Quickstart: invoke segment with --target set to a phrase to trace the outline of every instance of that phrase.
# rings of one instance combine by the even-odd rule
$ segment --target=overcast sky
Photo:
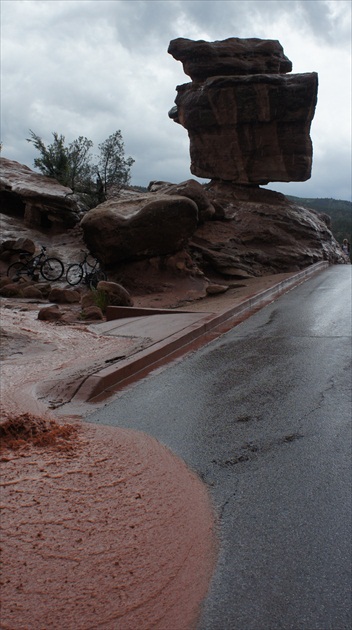
[[[319,79],[318,103],[311,131],[314,155],[311,180],[300,183],[270,183],[269,188],[300,197],[325,197],[351,200],[351,0],[187,0],[108,0],[1,0],[1,136],[3,156],[33,167],[36,150],[27,140],[30,128],[47,143],[51,142],[53,130],[64,135],[67,143],[81,135],[93,140],[95,147],[117,129],[121,130],[125,145],[125,154],[136,159],[131,171],[131,184],[146,186],[152,179],[177,183],[193,177],[190,170],[188,131],[167,117],[176,97],[176,86],[191,81],[183,72],[182,64],[166,53],[170,40],[180,37],[212,41],[235,37],[254,37],[279,40],[287,57],[293,62],[293,73],[317,71]]]

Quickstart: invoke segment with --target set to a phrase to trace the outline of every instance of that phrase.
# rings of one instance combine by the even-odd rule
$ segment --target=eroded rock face
[[[170,110],[169,117],[187,129],[190,140],[191,172],[198,177],[225,180],[241,184],[266,184],[271,181],[304,181],[310,178],[312,162],[312,145],[309,133],[316,106],[318,81],[316,72],[286,75],[293,65],[284,55],[280,44],[271,40],[264,40],[232,38],[223,42],[195,42],[183,39],[172,40],[168,51],[183,62],[185,72],[191,75],[193,82],[177,86],[176,106]]]
[[[327,226],[323,217],[313,211],[289,201],[284,195],[272,191],[231,185],[226,183],[217,182],[206,186],[210,200],[214,199],[222,207],[223,215],[221,219],[207,222],[199,226],[190,242],[191,251],[201,257],[201,268],[214,270],[226,278],[235,277],[239,278],[299,270],[322,260],[327,260],[331,263],[344,263],[340,248]]]
[[[202,185],[195,180],[190,179],[179,184],[173,184],[169,182],[155,181],[150,182],[148,189],[151,192],[156,192],[174,196],[183,196],[193,200],[196,204],[198,209],[198,218],[200,222],[211,219],[215,215],[215,210],[213,206],[210,202]]]
[[[283,74],[292,70],[292,63],[284,54],[281,44],[276,40],[264,40],[256,38],[243,39],[237,38],[229,38],[223,41],[207,42],[202,40],[194,41],[183,38],[177,38],[169,43],[168,53],[183,63],[183,70],[194,82],[201,81],[213,76],[243,75],[254,74]]]
[[[80,218],[77,203],[73,197],[71,189],[62,186],[56,180],[34,172],[28,167],[17,162],[0,157],[0,199],[2,212],[14,216],[23,217],[25,225],[57,232],[70,228],[77,224]]]
[[[196,203],[187,197],[170,195],[156,194],[139,195],[134,198],[120,201],[116,199],[110,200],[89,211],[83,218],[81,222],[85,241],[89,249],[106,265],[112,265],[122,261],[146,258],[173,253],[181,250],[196,229],[198,221],[198,211]]]

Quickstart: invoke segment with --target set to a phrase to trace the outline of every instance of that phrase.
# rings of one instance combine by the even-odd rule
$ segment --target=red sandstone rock
[[[315,212],[291,202],[282,194],[258,188],[238,187],[225,182],[216,182],[206,186],[210,201],[214,197],[221,203],[227,220],[214,220],[198,226],[190,242],[191,251],[203,260],[198,262],[203,269],[207,265],[225,277],[245,277],[299,270],[321,260],[328,260],[332,263],[342,263],[339,247],[323,219]]]
[[[198,177],[225,180],[240,184],[266,184],[271,181],[304,181],[310,178],[312,161],[312,145],[309,133],[316,106],[318,81],[316,73],[285,75],[281,73],[291,69],[279,43],[263,40],[242,40],[233,39],[222,42],[191,42],[187,40],[171,42],[169,50],[174,57],[182,60],[187,72],[192,67],[192,77],[197,76],[195,81],[177,87],[176,106],[169,113],[169,117],[187,129],[190,140],[191,172]],[[224,44],[225,53],[221,56],[221,44]],[[241,46],[245,52],[242,59]],[[225,60],[225,71],[221,64]],[[265,54],[258,56],[258,50]]]
[[[133,301],[130,295],[126,289],[118,283],[107,281],[100,281],[97,286],[97,290],[106,293],[108,304],[112,306],[133,306]]]
[[[255,38],[241,39],[233,37],[223,41],[207,42],[202,40],[194,41],[183,38],[178,38],[170,42],[168,52],[177,60],[182,61],[185,74],[189,75],[193,81],[201,81],[209,77],[214,76],[259,74],[280,74],[292,71],[292,63],[284,54],[281,44],[275,40],[264,40]]]
[[[33,171],[28,167],[17,162],[1,157],[0,162],[1,169],[0,186],[0,200],[3,212],[9,214],[22,215],[27,226],[43,228],[58,231],[73,227],[79,220],[78,206],[72,195],[71,189],[64,187],[54,179],[44,176]]]
[[[43,295],[42,293],[37,287],[33,286],[28,286],[24,288],[23,289],[23,296],[26,298],[39,300],[43,300]]]
[[[148,191],[155,193],[161,193],[170,195],[183,196],[192,200],[196,203],[198,210],[198,218],[201,222],[212,218],[215,213],[215,210],[213,206],[210,202],[202,185],[195,180],[190,179],[179,184],[173,184],[168,182],[156,181],[149,182]]]
[[[82,319],[87,320],[103,320],[104,316],[102,310],[98,306],[92,305],[83,309],[82,308],[81,315]]]
[[[19,255],[24,252],[25,252],[31,255],[34,255],[36,248],[36,244],[30,239],[25,237],[21,237],[17,239],[10,239],[3,241],[0,245],[0,259],[8,262],[9,263],[19,259]],[[0,199],[1,197],[1,191],[0,193]],[[6,210],[6,206],[4,209]]]
[[[22,285],[21,285],[17,283],[7,283],[1,287],[0,290],[0,295],[4,297],[23,297],[23,294]]]
[[[191,199],[181,196],[172,196],[164,194],[150,194],[138,195],[134,198],[125,200],[112,199],[87,212],[81,222],[85,241],[90,250],[94,252],[104,264],[111,265],[128,260],[133,260],[174,253],[182,248],[193,233],[198,223],[198,211],[197,206]]]
[[[50,302],[63,303],[77,303],[80,301],[81,297],[79,292],[73,289],[67,289],[58,287],[54,287],[50,292],[48,297]]]
[[[60,308],[56,305],[50,305],[52,306],[45,307],[39,310],[38,314],[38,318],[39,320],[48,321],[54,321],[59,320],[61,319],[63,314],[59,309]]]

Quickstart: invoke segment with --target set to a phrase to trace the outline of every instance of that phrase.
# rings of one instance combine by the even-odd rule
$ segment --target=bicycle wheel
[[[96,270],[98,271],[93,272],[91,276],[89,284],[91,289],[96,289],[97,286],[100,281],[108,279],[105,273],[105,272],[101,270]]]
[[[69,265],[66,272],[66,279],[68,283],[72,286],[74,286],[78,284],[82,281],[84,275],[84,271],[82,265],[78,263],[74,263],[74,264]]]
[[[46,280],[53,281],[59,280],[62,276],[64,272],[64,266],[62,262],[58,259],[54,258],[47,258],[41,266],[40,269],[41,274]]]
[[[29,270],[26,264],[19,262],[15,262],[9,266],[7,270],[7,276],[14,280],[18,279],[21,277],[29,275]]]

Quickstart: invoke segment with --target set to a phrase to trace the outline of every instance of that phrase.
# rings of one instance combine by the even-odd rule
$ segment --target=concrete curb
[[[108,389],[117,389],[124,386],[166,363],[184,354],[203,339],[203,344],[220,335],[239,323],[283,294],[329,266],[328,261],[322,261],[309,267],[265,290],[246,298],[231,309],[215,314],[211,313],[207,314],[196,323],[174,334],[142,351],[87,377],[76,393],[73,400],[78,401],[91,402]]]

